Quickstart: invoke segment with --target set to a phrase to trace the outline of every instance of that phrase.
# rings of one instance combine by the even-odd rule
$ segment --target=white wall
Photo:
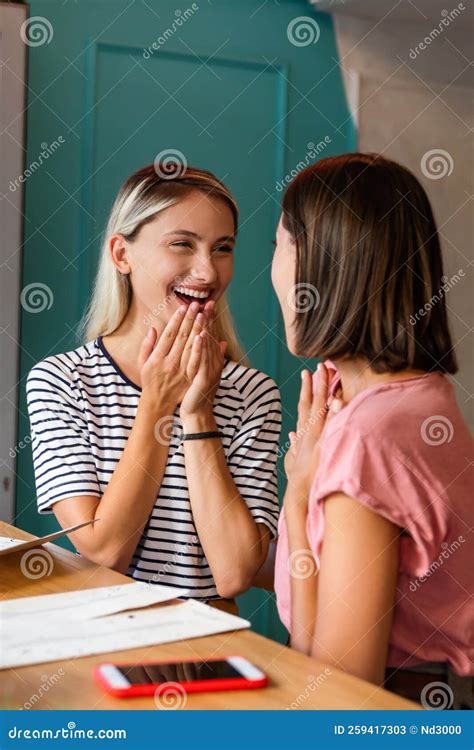
[[[360,150],[382,153],[410,168],[422,182],[431,200],[441,234],[446,274],[449,278],[461,270],[464,274],[445,295],[460,371],[454,378],[458,401],[470,426],[474,429],[474,412],[472,396],[474,373],[474,361],[472,353],[472,273],[473,251],[472,200],[474,194],[472,133],[473,124],[473,90],[474,69],[468,65],[471,50],[472,6],[465,0],[464,9],[453,15],[426,16],[427,3],[417,0],[418,15],[411,5],[412,18],[407,17],[407,4],[389,4],[394,11],[386,13],[383,0],[379,4],[358,2],[341,6],[341,12],[333,12],[342,68],[354,117],[358,125]],[[426,157],[426,168],[422,169],[422,159],[430,150],[447,152],[432,161]],[[444,5],[449,14],[456,5],[448,3]],[[351,15],[351,8],[358,11],[362,15]],[[369,11],[378,9],[378,13],[371,17]],[[447,174],[436,179],[446,169]]]
[[[21,273],[21,255],[23,215],[23,186],[12,192],[9,186],[11,180],[15,180],[23,173],[24,155],[24,124],[25,90],[24,86],[26,61],[25,45],[20,43],[20,29],[27,16],[28,6],[0,3],[0,244],[0,519],[9,522],[13,521],[15,492],[15,450],[17,443],[17,397],[19,338],[19,308]]]

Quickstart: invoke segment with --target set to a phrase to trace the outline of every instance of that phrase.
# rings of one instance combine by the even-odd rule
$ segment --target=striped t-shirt
[[[65,498],[83,495],[102,496],[124,449],[134,421],[142,389],[128,379],[111,357],[100,337],[68,352],[47,357],[34,366],[28,374],[26,387],[38,508],[39,513],[51,513],[54,503]],[[278,518],[277,471],[276,464],[281,423],[281,408],[279,392],[273,380],[257,370],[228,359],[224,366],[213,409],[231,475],[256,522],[266,524],[273,539],[276,535]],[[190,589],[188,596],[207,600],[219,598],[213,577],[196,533],[186,479],[181,421],[178,406],[174,414],[167,464],[158,496],[126,574],[135,579]]]

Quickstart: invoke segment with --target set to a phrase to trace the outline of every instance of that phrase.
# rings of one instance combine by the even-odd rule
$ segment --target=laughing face
[[[114,263],[121,273],[130,274],[133,293],[132,302],[136,318],[165,325],[179,305],[199,301],[202,310],[207,301],[219,299],[225,291],[231,280],[233,271],[233,250],[235,242],[235,230],[232,212],[224,201],[210,197],[204,193],[195,190],[174,205],[162,211],[152,220],[142,226],[136,238],[131,242],[125,240],[121,234],[110,237],[110,249]]]

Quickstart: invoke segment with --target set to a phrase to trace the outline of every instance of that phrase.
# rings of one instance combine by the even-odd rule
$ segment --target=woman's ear
[[[130,274],[132,269],[128,260],[128,252],[127,243],[122,234],[114,234],[109,239],[109,249],[112,260],[117,269],[123,274]]]

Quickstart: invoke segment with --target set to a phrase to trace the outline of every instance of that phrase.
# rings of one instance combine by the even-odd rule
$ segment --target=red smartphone
[[[200,661],[190,660],[175,662],[151,662],[139,664],[120,664],[104,663],[94,667],[94,676],[103,689],[117,697],[128,697],[165,694],[173,689],[185,693],[259,688],[267,685],[267,676],[258,668],[246,659],[239,656],[230,656],[223,659],[212,659]]]

